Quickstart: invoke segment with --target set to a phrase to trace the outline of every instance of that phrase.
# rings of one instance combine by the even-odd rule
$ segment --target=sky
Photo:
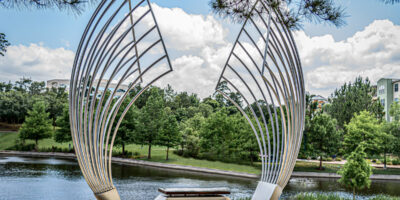
[[[294,36],[298,47],[305,76],[306,90],[314,94],[318,94],[328,97],[333,91],[344,83],[354,80],[358,76],[368,77],[374,85],[382,77],[400,77],[400,4],[387,5],[378,0],[337,0],[346,10],[346,25],[338,28],[325,24],[319,24],[305,21],[302,29],[294,32]],[[186,91],[198,93],[201,98],[211,95],[240,27],[241,26],[212,13],[209,4],[209,0],[152,0],[156,17],[167,46],[167,50],[171,53],[172,66],[174,71],[157,83],[160,87],[169,84],[179,91]],[[5,33],[11,45],[4,57],[0,57],[0,82],[17,80],[23,76],[30,77],[34,80],[41,81],[57,78],[69,78],[71,71],[76,49],[84,29],[95,7],[91,6],[80,15],[75,15],[68,12],[56,10],[31,10],[9,9],[0,8],[0,32]]]

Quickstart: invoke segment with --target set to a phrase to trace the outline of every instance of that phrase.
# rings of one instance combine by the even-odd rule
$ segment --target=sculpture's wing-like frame
[[[113,183],[111,171],[111,158],[114,141],[120,124],[126,113],[140,94],[154,82],[172,70],[171,64],[149,0],[139,0],[133,5],[131,0],[118,1],[114,0],[103,0],[93,14],[84,32],[77,51],[72,72],[69,97],[70,101],[70,118],[74,147],[78,162],[84,177],[98,199],[120,199]],[[139,82],[143,88],[132,95],[133,89],[137,88]],[[116,117],[119,112],[121,117]],[[121,106],[125,100],[125,106]]]
[[[237,107],[248,121],[256,137],[260,151],[262,166],[262,172],[261,179],[253,196],[253,200],[277,199],[286,185],[292,173],[300,147],[304,127],[305,105],[305,90],[301,65],[297,49],[291,32],[282,22],[282,17],[278,11],[263,3],[264,1],[257,0],[254,5],[252,14],[244,23],[231,52],[218,82],[216,90]],[[232,91],[243,99],[244,106],[232,99],[230,95]]]

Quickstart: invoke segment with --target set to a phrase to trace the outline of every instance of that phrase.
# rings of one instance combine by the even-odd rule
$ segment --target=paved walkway
[[[170,164],[153,162],[147,161],[122,158],[113,157],[111,162],[123,165],[140,165],[153,167],[170,169],[177,170],[183,170],[188,171],[205,173],[212,174],[245,178],[258,179],[260,175],[245,173],[243,173],[221,170],[204,168],[189,166]],[[0,155],[7,156],[15,156],[38,157],[48,158],[50,157],[68,159],[76,159],[75,155],[71,153],[67,153],[37,152],[30,152],[8,151],[0,151]],[[311,178],[340,178],[339,174],[331,173],[305,172],[293,172],[292,177]],[[400,181],[400,175],[374,175],[370,176],[372,180],[391,180]]]
[[[346,162],[346,160],[341,160],[343,161],[323,161],[323,164],[335,164],[344,165]],[[301,159],[297,159],[297,161],[310,162],[314,163],[318,163],[321,161],[317,160],[313,160]],[[378,164],[372,163],[371,166],[377,168],[384,168],[384,164]],[[387,168],[400,169],[400,165],[387,165]]]

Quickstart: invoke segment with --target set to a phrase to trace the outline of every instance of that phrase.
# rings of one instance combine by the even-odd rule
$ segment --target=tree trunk
[[[126,144],[122,143],[122,154],[124,157],[125,153],[125,145]]]
[[[151,159],[151,144],[149,141],[148,154],[148,159]]]
[[[38,139],[35,139],[35,150],[38,151]]]
[[[386,154],[386,150],[384,153],[384,168],[386,171],[387,167],[387,163]]]
[[[322,161],[323,157],[321,155],[320,158],[319,170],[322,170]]]
[[[169,145],[167,148],[166,160],[169,160]]]
[[[353,189],[353,200],[355,200],[355,186]]]

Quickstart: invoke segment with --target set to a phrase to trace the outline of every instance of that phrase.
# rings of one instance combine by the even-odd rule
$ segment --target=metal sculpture
[[[70,102],[70,118],[73,141],[78,162],[84,177],[98,200],[121,199],[112,181],[111,160],[113,147],[117,131],[125,115],[139,96],[153,83],[173,70],[149,0],[140,0],[133,6],[131,0],[124,0],[119,4],[114,0],[102,0],[92,16],[84,32],[76,54],[71,78],[69,98]],[[301,143],[305,111],[305,95],[303,75],[297,49],[290,30],[282,22],[282,17],[278,11],[257,0],[252,9],[253,14],[246,19],[234,45],[218,82],[216,90],[237,107],[247,120],[255,134],[260,151],[262,166],[262,176],[252,199],[257,200],[278,199],[292,172]],[[231,97],[232,92],[244,100],[245,106]],[[138,91],[134,90],[140,84],[145,86]]]
[[[141,94],[154,82],[173,70],[149,0],[141,0],[133,6],[131,0],[118,1],[112,0],[103,0],[93,14],[84,32],[77,51],[72,72],[69,97],[70,101],[70,118],[74,147],[78,162],[84,177],[98,200],[116,200],[120,199],[119,195],[113,184],[111,166],[112,149],[118,128],[126,113]],[[132,93],[139,83],[144,87],[132,95]],[[122,91],[122,95],[116,95]]]
[[[261,179],[251,200],[257,200],[278,199],[291,176],[300,147],[304,127],[305,107],[305,90],[301,65],[297,49],[291,32],[283,22],[282,16],[279,11],[266,5],[263,1],[257,0],[252,9],[253,14],[246,19],[234,45],[218,82],[216,90],[237,107],[247,120],[255,135],[260,151],[262,166]],[[245,105],[243,107],[237,98],[231,98],[237,95],[243,99]]]

